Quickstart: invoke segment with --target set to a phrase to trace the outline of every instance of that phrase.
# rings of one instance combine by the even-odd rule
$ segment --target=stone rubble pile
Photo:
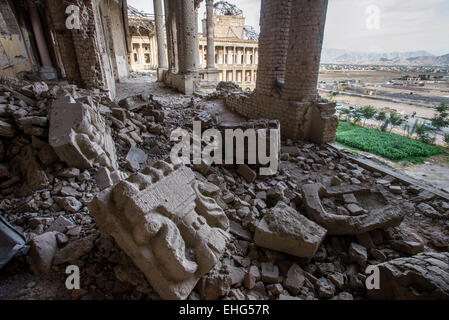
[[[110,100],[98,92],[85,92],[72,86],[51,88],[42,83],[7,83],[0,86],[0,213],[25,236],[31,248],[27,258],[17,257],[10,264],[24,263],[36,274],[65,274],[65,266],[72,264],[81,266],[81,289],[72,292],[71,299],[252,299],[313,300],[318,299],[447,298],[449,293],[447,255],[449,240],[449,201],[418,187],[404,183],[386,174],[370,171],[353,162],[347,154],[330,146],[283,140],[278,173],[272,176],[261,176],[249,165],[200,165],[174,166],[166,161],[170,151],[170,132],[178,126],[191,132],[193,120],[200,119],[206,128],[221,127],[217,120],[209,116],[203,98],[147,96],[130,97],[118,103]],[[383,286],[380,291],[366,290],[366,266],[379,265]]]

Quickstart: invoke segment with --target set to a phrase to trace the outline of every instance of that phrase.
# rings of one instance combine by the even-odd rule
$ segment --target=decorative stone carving
[[[367,294],[369,298],[387,300],[395,299],[404,300],[429,299],[433,300],[438,299],[449,299],[449,253],[434,253],[429,252],[425,253],[421,253],[412,257],[400,258],[396,259],[377,265],[380,273],[380,289],[367,290]]]
[[[49,116],[50,120],[49,137],[49,142],[60,159],[66,162],[68,166],[84,169],[98,165],[106,167],[113,171],[117,168],[115,148],[109,128],[105,124],[104,120],[93,101],[90,97],[82,98],[75,100],[68,94],[64,96],[61,96],[53,102]]]
[[[330,187],[326,188],[320,184],[303,185],[302,192],[308,217],[325,228],[330,235],[356,235],[377,229],[385,229],[389,227],[397,226],[402,222],[404,215],[399,204],[390,204],[383,192],[379,190],[366,188],[359,186],[353,185]],[[327,198],[334,198],[326,203],[335,203],[340,201],[342,205],[346,205],[346,210],[340,210],[332,208],[325,208],[325,200]],[[359,199],[357,204],[353,203],[345,203],[343,199],[350,198],[343,195],[353,194],[356,199]],[[340,213],[345,211],[347,214]]]
[[[228,233],[229,221],[223,211],[214,200],[205,195],[192,170],[184,166],[179,167],[160,160],[154,165],[103,191],[89,204],[89,208],[94,217],[101,232],[113,236],[120,247],[126,252],[145,275],[152,286],[163,299],[186,299],[202,276],[206,274],[216,265],[225,249],[230,238]]]

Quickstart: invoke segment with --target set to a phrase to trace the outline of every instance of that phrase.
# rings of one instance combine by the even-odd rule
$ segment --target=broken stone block
[[[145,275],[152,286],[163,299],[186,299],[200,279],[214,267],[225,250],[230,237],[228,233],[229,221],[224,212],[213,199],[202,194],[193,171],[185,166],[176,166],[160,160],[152,167],[147,168],[99,194],[89,205],[89,209],[102,233],[113,237],[121,248],[126,252]]]
[[[20,128],[36,126],[40,127],[44,127],[46,126],[48,122],[48,118],[46,117],[31,116],[29,117],[22,117],[16,120],[16,122],[19,127]]]
[[[424,245],[421,243],[413,241],[395,240],[391,242],[391,246],[394,250],[411,255],[415,255],[424,251]]]
[[[366,267],[367,257],[367,252],[366,248],[356,243],[352,242],[350,245],[348,252],[348,256],[352,261],[357,263],[358,264],[362,267]]]
[[[430,218],[440,218],[441,216],[441,214],[431,206],[429,204],[425,203],[421,203],[417,205],[417,209],[426,216]]]
[[[129,150],[127,155],[126,158],[127,161],[139,164],[145,163],[147,160],[148,156],[144,151],[140,149],[135,146],[131,146],[130,150]]]
[[[282,285],[278,283],[276,284],[272,284],[267,286],[267,290],[274,296],[278,296],[282,293],[284,289]]]
[[[32,270],[36,273],[42,273],[46,274],[50,272],[53,260],[58,248],[57,244],[56,237],[57,232],[48,232],[35,237],[30,243],[30,249],[28,257],[28,261]]]
[[[54,201],[62,208],[67,211],[74,213],[78,212],[82,207],[84,205],[74,197],[54,197]]]
[[[365,213],[365,210],[356,204],[352,203],[348,205],[346,207],[349,211],[351,215],[356,216],[360,215]]]
[[[56,231],[62,233],[64,233],[67,229],[68,227],[73,226],[73,222],[62,216],[59,216],[50,226],[48,230],[49,231]]]
[[[80,174],[80,170],[77,168],[69,168],[61,170],[58,174],[59,177],[70,178],[78,177]]]
[[[95,241],[97,237],[97,234],[92,234],[86,237],[69,242],[65,247],[59,250],[55,256],[54,260],[54,264],[57,265],[65,263],[69,263],[73,262],[82,257],[90,253],[95,245]]]
[[[20,152],[13,160],[13,165],[17,167],[23,179],[23,183],[18,192],[20,196],[31,194],[35,191],[40,190],[45,188],[49,185],[49,181],[47,176],[37,158],[36,151],[32,149],[31,145],[26,145]]]
[[[393,193],[396,194],[400,194],[398,195],[402,194],[402,188],[399,186],[389,186],[389,190]]]
[[[103,118],[90,98],[78,99],[76,102],[71,96],[62,96],[53,102],[50,112],[49,142],[61,160],[66,162],[70,166],[82,169],[90,168],[96,165],[104,166],[112,170],[117,168],[115,148],[110,132],[110,128],[106,126]]]
[[[367,290],[367,296],[371,299],[389,300],[393,299],[404,300],[414,300],[418,299],[423,300],[445,300],[449,299],[449,252],[439,253],[434,253],[429,252],[425,253],[421,253],[412,257],[396,259],[376,265],[379,269],[381,289],[377,289]]]
[[[105,168],[106,167],[102,167],[98,169],[96,176],[96,181],[101,191],[113,185],[113,183],[109,169]]]
[[[345,276],[341,273],[337,272],[335,272],[330,274],[326,277],[338,288],[341,289],[344,287],[345,281]]]
[[[261,271],[262,281],[268,284],[271,284],[278,283],[280,279],[279,276],[279,268],[275,265],[271,263],[261,263]]]
[[[245,272],[243,268],[236,267],[231,265],[228,265],[226,266],[229,273],[230,279],[231,277],[231,285],[234,286],[241,284],[244,280],[245,274]]]
[[[343,194],[342,196],[345,203],[348,204],[356,204],[358,202],[355,196],[353,195],[355,194]]]
[[[325,228],[330,235],[355,235],[378,229],[385,229],[390,227],[397,226],[402,222],[405,214],[402,210],[399,203],[393,203],[385,197],[383,193],[379,191],[355,185],[337,186],[325,188],[322,184],[310,184],[302,186],[302,193],[308,218]],[[363,209],[361,206],[365,205],[369,210],[363,214],[347,216],[338,214],[324,209],[322,199],[341,197],[345,194],[351,194],[351,193],[361,198],[358,201],[360,209]],[[354,207],[352,213],[357,213],[361,211]]]
[[[316,282],[315,284],[318,294],[321,298],[330,298],[334,296],[336,292],[336,289],[334,285],[325,278],[319,278]]]
[[[293,295],[298,295],[298,294],[300,290],[303,286],[305,281],[305,274],[303,270],[299,265],[295,264],[293,264],[289,269],[287,273],[287,276],[284,281],[284,287]]]
[[[245,288],[249,289],[249,290],[253,289],[257,281],[260,280],[261,276],[259,270],[257,266],[251,266],[248,272],[245,274],[244,283]]]
[[[59,159],[57,155],[54,151],[54,150],[50,145],[46,144],[39,150],[38,155],[38,156],[40,160],[45,166],[49,166],[54,163]]]
[[[44,128],[33,126],[29,126],[31,127],[25,127],[23,130],[25,134],[33,136],[46,137],[48,136],[48,133],[46,128]]]
[[[119,103],[120,107],[125,108],[131,111],[139,108],[146,104],[150,101],[148,96],[141,94],[142,95],[137,95],[125,98],[119,101]]]
[[[259,246],[293,255],[299,257],[312,258],[318,249],[326,234],[326,230],[314,222],[308,219],[291,207],[280,201],[278,204],[267,213],[256,227],[255,236],[255,243]]]
[[[202,277],[198,284],[198,288],[200,293],[201,299],[206,300],[216,300],[228,294],[231,286],[232,280],[228,275],[221,274],[214,270],[214,271]]]

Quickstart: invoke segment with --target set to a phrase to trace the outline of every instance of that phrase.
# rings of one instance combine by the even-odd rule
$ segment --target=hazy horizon
[[[449,54],[449,43],[447,34],[449,29],[449,1],[443,0],[329,0],[329,4],[325,32],[323,47],[327,49],[338,49],[361,52],[374,52],[383,53],[417,51],[427,51],[437,56]],[[242,10],[246,20],[246,24],[253,26],[259,33],[260,0],[229,0]],[[153,0],[128,0],[128,4],[146,12],[153,13]],[[204,16],[205,12],[205,4],[203,0],[199,12],[200,21]]]

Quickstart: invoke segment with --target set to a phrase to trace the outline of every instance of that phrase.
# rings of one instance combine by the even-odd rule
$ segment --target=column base
[[[219,70],[215,68],[211,69],[204,69],[200,71],[201,77],[202,75],[201,82],[201,88],[211,89],[215,89],[217,87],[218,83],[218,78]]]
[[[186,74],[174,74],[170,72],[166,72],[164,79],[165,84],[187,95],[193,94],[199,85],[199,77],[198,73]]]
[[[168,71],[168,68],[157,68],[157,81],[162,82],[164,81],[165,75]]]
[[[53,80],[57,80],[58,77],[56,69],[51,67],[41,67],[39,71],[40,77],[43,79],[48,81]]]
[[[279,120],[281,127],[281,133],[283,137],[298,140],[302,140],[311,141],[320,144],[334,141],[338,124],[338,118],[335,114],[335,106],[337,105],[326,100],[320,101],[304,102],[283,100],[278,97],[269,96],[255,93],[250,94],[243,92],[231,95],[226,98],[226,106],[233,111],[251,119],[259,119],[263,118]]]

